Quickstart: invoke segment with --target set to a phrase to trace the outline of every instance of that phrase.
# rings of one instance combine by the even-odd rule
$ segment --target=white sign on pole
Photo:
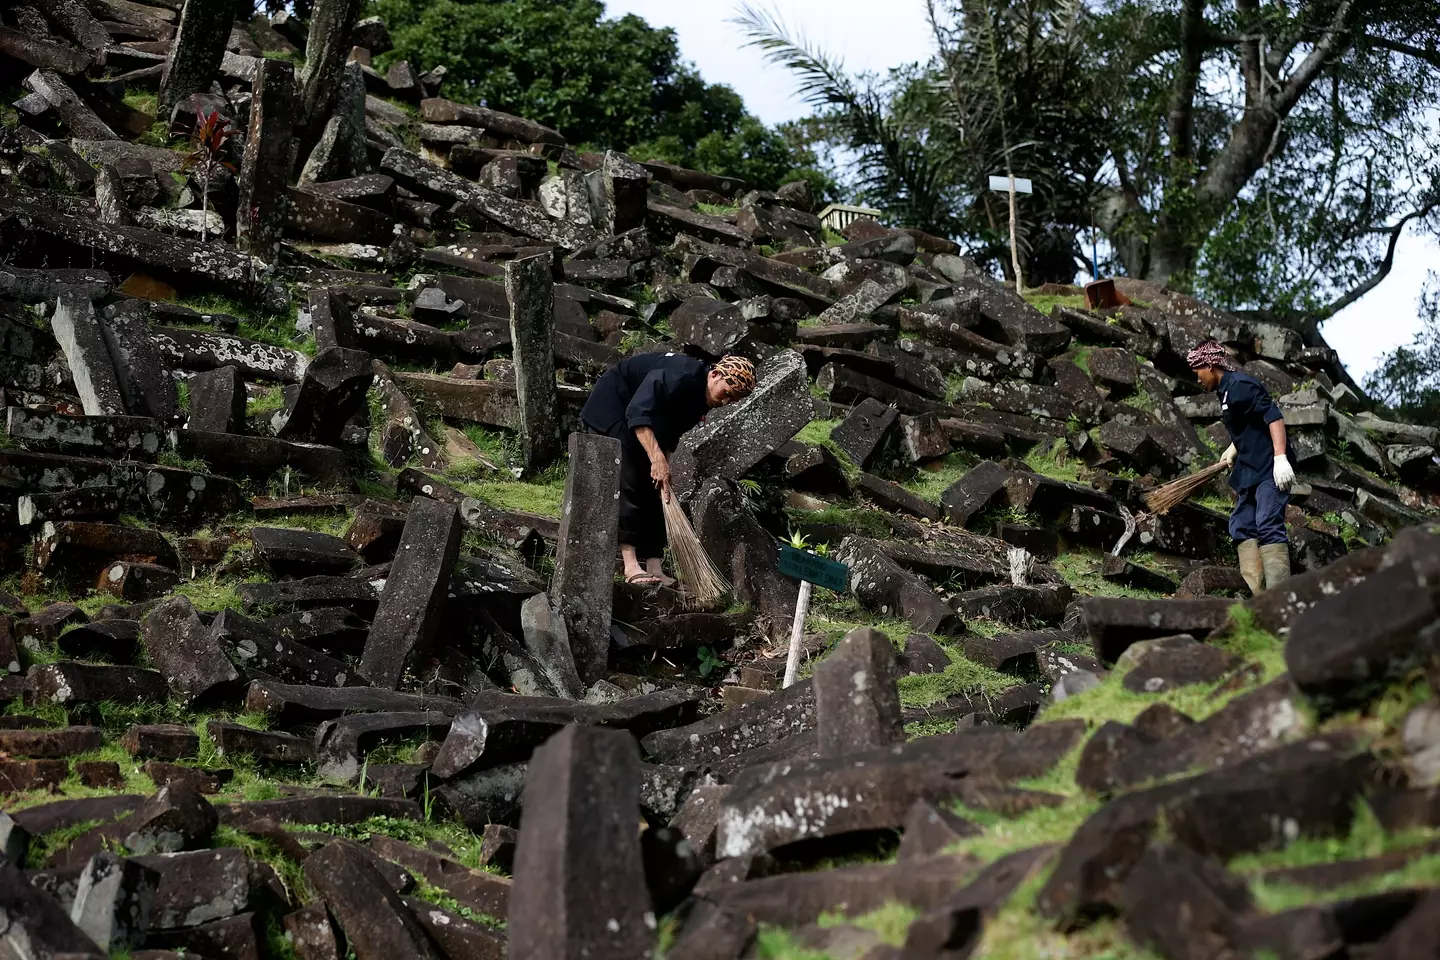
[[[988,180],[990,189],[1009,193],[1010,187],[1010,179],[1006,176],[997,176],[991,175]],[[1029,178],[1015,177],[1015,192],[1028,194],[1033,193],[1032,182]]]

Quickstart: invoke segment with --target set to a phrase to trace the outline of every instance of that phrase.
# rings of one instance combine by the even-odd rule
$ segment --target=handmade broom
[[[667,536],[675,561],[678,578],[695,598],[703,602],[710,602],[718,599],[726,593],[729,586],[700,543],[677,497],[666,489],[661,495]]]
[[[1170,509],[1183,502],[1202,488],[1216,475],[1228,468],[1224,461],[1216,463],[1197,472],[1166,484],[1146,494],[1144,500],[1147,508],[1152,515],[1163,515]]]

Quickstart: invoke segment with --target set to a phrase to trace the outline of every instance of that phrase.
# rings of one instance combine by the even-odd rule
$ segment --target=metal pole
[[[787,688],[795,682],[798,672],[805,622],[813,591],[813,584],[809,581],[802,581],[797,601],[791,635],[786,669],[782,686]]]

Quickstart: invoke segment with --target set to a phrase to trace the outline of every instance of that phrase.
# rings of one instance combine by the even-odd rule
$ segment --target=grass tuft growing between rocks
[[[1079,468],[1083,464],[1069,455],[1066,441],[1057,438],[1048,450],[1043,450],[1037,446],[1026,454],[1024,461],[1028,467],[1036,473],[1054,480],[1075,483],[1080,482]]]
[[[889,539],[894,533],[887,512],[869,508],[844,505],[834,505],[819,511],[807,511],[790,508],[786,512],[793,528],[824,525],[845,528],[847,532],[875,539]]]
[[[931,706],[952,697],[993,697],[1021,683],[1018,678],[975,663],[967,659],[955,649],[946,647],[952,661],[942,673],[918,674],[901,678],[898,682],[902,706],[921,708]]]
[[[1168,595],[1155,591],[1123,585],[1106,580],[1101,573],[1105,555],[1093,548],[1071,548],[1061,553],[1051,564],[1070,586],[1079,593],[1092,596],[1143,599],[1163,599]]]
[[[858,465],[854,464],[849,456],[831,437],[833,430],[843,422],[837,418],[828,420],[813,420],[800,430],[793,439],[797,442],[812,446],[823,446],[838,460],[843,473],[852,484],[857,480],[861,471]]]
[[[1043,314],[1049,316],[1057,305],[1082,310],[1086,309],[1085,297],[1081,294],[1073,295],[1062,295],[1031,293],[1022,294],[1024,299]]]
[[[959,452],[949,454],[929,465],[930,468],[917,470],[913,476],[900,482],[903,487],[930,502],[937,503],[944,491],[960,479],[979,461],[975,456]]]

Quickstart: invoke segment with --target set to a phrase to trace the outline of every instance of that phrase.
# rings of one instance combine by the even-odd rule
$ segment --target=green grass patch
[[[1061,553],[1052,564],[1070,586],[1080,593],[1094,596],[1145,599],[1163,599],[1166,594],[1147,589],[1131,587],[1105,580],[1101,574],[1105,555],[1093,548],[1073,548]]]
[[[273,868],[293,901],[303,903],[310,902],[314,898],[304,878],[301,864],[289,858],[271,841],[260,838],[228,826],[222,825],[216,828],[212,842],[215,847],[235,847],[240,849],[247,858],[265,863]]]
[[[1057,439],[1048,450],[1042,451],[1037,447],[1026,454],[1024,461],[1029,468],[1039,474],[1057,480],[1067,482],[1080,482],[1079,469],[1081,462],[1069,456],[1068,446],[1065,440]]]
[[[935,469],[920,469],[907,479],[900,481],[901,486],[924,499],[937,504],[943,492],[960,479],[979,461],[973,454],[954,452],[930,464]]]
[[[156,464],[198,473],[208,473],[208,465],[204,460],[196,458],[187,458],[183,457],[173,450],[162,450],[155,458]]]
[[[805,525],[834,525],[844,527],[851,533],[876,539],[889,539],[894,532],[887,512],[875,509],[842,505],[834,505],[819,511],[807,511],[788,507],[786,513],[793,529]]]
[[[838,460],[842,471],[850,483],[855,483],[858,479],[861,470],[841,447],[831,439],[832,431],[843,421],[836,419],[828,420],[813,420],[799,431],[794,439],[798,442],[811,446],[823,446]]]
[[[840,913],[823,913],[816,923],[822,928],[847,925],[869,930],[877,934],[884,943],[898,947],[903,945],[908,928],[919,915],[920,910],[905,904],[893,902],[856,917],[848,917]]]
[[[84,821],[70,826],[50,831],[36,838],[32,838],[26,857],[26,866],[30,869],[37,869],[43,867],[51,856],[68,846],[80,836],[103,824],[107,821],[97,819]]]
[[[958,649],[942,643],[951,658],[951,662],[942,673],[917,674],[901,678],[898,685],[902,704],[907,707],[925,708],[956,696],[990,698],[1022,683],[1018,678],[970,661]]]
[[[283,389],[277,384],[247,398],[246,409],[246,415],[247,419],[266,417],[285,408],[285,401]]]
[[[455,900],[445,891],[429,884],[424,879],[417,876],[413,895],[434,905],[473,922],[480,923],[493,928],[503,930],[506,926],[506,921],[476,910]]]
[[[303,830],[315,829],[366,844],[372,835],[381,834],[426,849],[433,840],[442,843],[451,851],[451,856],[468,868],[491,873],[500,873],[495,869],[480,862],[482,837],[457,822],[444,821],[400,819],[380,816],[373,817],[355,824],[343,825],[328,824],[317,827],[296,827]]]
[[[703,202],[696,204],[696,208],[701,212],[711,216],[724,217],[737,213],[739,209],[739,205],[729,204],[725,205],[706,203]]]
[[[1086,309],[1085,299],[1083,295],[1057,295],[1032,293],[1028,292],[1022,295],[1024,299],[1043,314],[1049,316],[1057,305],[1082,310]]]
[[[461,489],[494,506],[506,509],[559,518],[562,509],[564,493],[563,480],[559,485],[530,483],[519,481],[480,481],[457,485]]]
[[[1213,494],[1192,498],[1192,502],[1223,514],[1230,514],[1234,506],[1233,501]]]
[[[291,512],[266,515],[255,520],[253,526],[283,528],[330,534],[336,536],[342,535],[349,525],[351,519],[348,510],[335,510],[319,512]]]
[[[212,576],[183,582],[174,589],[174,593],[188,597],[196,609],[207,612],[219,612],[225,609],[241,610],[242,603],[238,590],[241,585],[248,582],[261,582],[269,579],[258,574],[248,578],[231,577]]]
[[[1253,677],[1241,688],[1222,696],[1213,696],[1216,688],[1230,681],[1223,680],[1210,684],[1196,684],[1154,694],[1131,693],[1122,686],[1123,676],[1119,671],[1110,672],[1098,686],[1060,702],[1044,706],[1037,722],[1076,718],[1084,719],[1095,726],[1110,719],[1128,724],[1145,709],[1156,703],[1165,703],[1198,721],[1209,717],[1224,707],[1237,695],[1253,689],[1274,679],[1284,672],[1283,642],[1245,619],[1249,612],[1238,606],[1232,608],[1232,627],[1207,641],[1262,667],[1258,677]]]
[[[789,931],[763,925],[755,939],[754,956],[761,960],[831,960],[824,952],[808,949],[797,945]]]
[[[157,95],[141,89],[129,89],[123,98],[125,105],[139,112],[147,114],[154,118],[157,113]]]

